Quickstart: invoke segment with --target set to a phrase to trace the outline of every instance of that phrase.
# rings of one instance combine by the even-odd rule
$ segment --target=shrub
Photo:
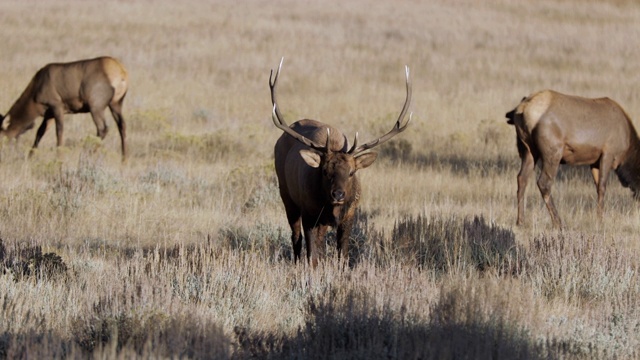
[[[408,313],[404,307],[396,309],[389,303],[377,307],[374,297],[351,289],[347,294],[339,294],[335,291],[329,291],[315,298],[310,296],[307,306],[308,321],[297,333],[289,336],[270,333],[252,332],[244,328],[236,327],[235,333],[239,347],[235,354],[237,358],[293,358],[316,359],[338,358],[351,359],[450,359],[454,358],[471,359],[499,358],[512,359],[541,359],[539,352],[547,349],[544,345],[536,345],[526,331],[498,315],[500,308],[493,315],[482,313],[477,297],[468,300],[455,291],[443,291],[441,298],[433,307],[431,320],[418,318]]]
[[[113,345],[116,354],[131,353],[137,357],[224,359],[229,358],[229,343],[219,326],[202,320],[191,314],[180,314],[170,316],[161,312],[152,312],[147,314],[133,315],[127,312],[114,315],[99,315],[89,318],[79,318],[73,321],[72,332],[75,343],[86,353],[94,354]]]
[[[493,270],[501,274],[516,274],[520,272],[523,264],[524,249],[516,244],[514,233],[510,230],[504,229],[492,224],[487,224],[482,216],[461,220],[454,218],[434,218],[428,219],[422,216],[416,218],[408,217],[396,222],[392,234],[390,243],[385,245],[389,250],[406,261],[412,262],[419,267],[432,269],[442,273],[455,269],[464,270],[468,267],[481,271]]]
[[[411,159],[413,151],[412,143],[405,139],[401,138],[390,142],[388,142],[381,146],[379,153],[381,158],[386,158],[394,162],[403,161],[405,162]]]
[[[577,303],[590,303],[602,301],[611,301],[619,307],[630,302],[627,300],[637,298],[638,292],[637,282],[634,278],[638,268],[637,255],[632,252],[622,251],[614,246],[608,246],[604,244],[604,239],[594,236],[560,234],[552,235],[546,234],[534,237],[527,263],[527,269],[533,285],[548,299],[561,298]]]
[[[245,157],[253,151],[244,141],[240,141],[235,137],[230,135],[230,131],[217,131],[212,133],[196,134],[192,135],[166,131],[161,140],[151,144],[151,147],[157,151],[165,151],[174,152],[186,156],[190,159],[195,160],[199,159],[203,161],[210,162],[218,161],[223,158],[227,158],[230,156],[235,156],[239,158]]]
[[[260,222],[249,228],[241,226],[237,227],[228,226],[223,228],[219,231],[219,237],[222,242],[224,247],[228,247],[234,250],[249,251],[257,252],[266,255],[269,260],[273,262],[292,258],[292,251],[289,234],[284,232],[281,227],[277,227],[269,223]]]
[[[3,266],[3,268],[13,273],[15,281],[20,280],[26,277],[35,277],[47,279],[53,279],[66,274],[67,270],[67,266],[61,257],[53,252],[43,254],[40,246],[28,246],[16,245],[13,250],[8,251],[0,238],[0,262]]]
[[[252,228],[238,227],[225,227],[219,232],[224,244],[232,248],[247,251],[255,251],[268,254],[270,261],[279,261],[283,259],[293,259],[293,251],[291,241],[291,232],[289,228],[277,227],[269,223],[257,223]],[[380,235],[370,228],[368,220],[369,215],[357,209],[349,242],[349,265],[355,265],[364,258],[374,256],[373,248],[370,243],[369,236]],[[334,228],[330,228],[325,237],[325,259],[337,258],[337,251],[336,232]],[[302,246],[301,258],[306,259],[306,247]]]

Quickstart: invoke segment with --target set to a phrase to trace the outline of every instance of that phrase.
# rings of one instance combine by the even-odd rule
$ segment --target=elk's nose
[[[345,192],[342,190],[333,190],[332,193],[333,200],[337,202],[343,202],[345,197]]]

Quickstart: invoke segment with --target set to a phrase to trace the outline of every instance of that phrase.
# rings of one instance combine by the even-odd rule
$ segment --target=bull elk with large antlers
[[[100,57],[95,59],[83,60],[67,63],[55,63],[49,64],[37,71],[29,84],[10,109],[6,116],[0,115],[0,133],[11,138],[16,138],[34,126],[37,117],[43,117],[43,121],[38,129],[32,151],[37,147],[46,130],[51,119],[55,120],[58,147],[63,145],[63,123],[64,115],[68,113],[90,113],[97,128],[97,134],[102,140],[106,136],[108,128],[105,122],[104,111],[108,106],[118,127],[120,134],[123,160],[126,155],[126,130],[125,123],[122,113],[122,104],[128,88],[128,74],[123,65],[116,59],[109,57]]]
[[[518,151],[522,161],[517,180],[518,185],[517,194],[518,209],[517,224],[521,225],[524,221],[524,196],[528,180],[537,162],[542,161],[541,171],[537,184],[555,227],[561,228],[562,224],[551,195],[551,189],[560,164],[579,165],[590,165],[597,192],[598,213],[602,215],[607,180],[612,168],[616,173],[623,186],[630,187],[637,199],[640,195],[640,141],[629,117],[619,104],[608,98],[593,99],[567,95],[545,89],[524,98],[516,108],[506,113],[508,123],[514,125],[516,130]]]
[[[349,147],[346,137],[336,128],[318,121],[307,119],[299,120],[290,126],[284,121],[276,99],[276,87],[282,64],[282,60],[274,77],[273,69],[269,78],[272,103],[272,118],[275,126],[284,132],[277,141],[274,149],[275,157],[275,168],[279,184],[279,189],[292,233],[292,240],[295,262],[300,259],[303,239],[302,230],[306,239],[307,259],[313,267],[317,266],[319,258],[324,257],[325,247],[325,236],[329,226],[337,228],[337,245],[339,257],[343,259],[349,259],[348,245],[356,209],[360,198],[361,188],[356,172],[369,166],[376,160],[378,154],[371,149],[385,142],[406,129],[412,116],[402,125],[411,101],[411,89],[408,66],[406,70],[406,100],[394,127],[386,135],[358,146],[357,132],[352,147]]]

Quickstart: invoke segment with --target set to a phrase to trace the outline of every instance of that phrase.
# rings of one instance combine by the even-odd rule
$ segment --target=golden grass
[[[26,132],[17,142],[2,140],[0,151],[0,234],[5,252],[0,251],[0,315],[0,357],[159,357],[228,358],[334,357],[509,358],[639,358],[640,283],[638,277],[640,213],[629,191],[612,178],[605,200],[606,214],[601,222],[595,214],[595,190],[587,170],[563,168],[552,191],[567,230],[555,232],[532,177],[527,194],[526,226],[515,229],[517,155],[514,132],[503,115],[531,92],[546,88],[587,96],[608,96],[619,102],[637,123],[640,116],[640,27],[640,6],[633,1],[468,1],[390,2],[206,1],[117,1],[1,2],[0,112],[5,113],[36,71],[45,64],[110,54],[122,60],[130,72],[131,86],[123,108],[129,131],[130,161],[121,165],[116,126],[101,143],[87,114],[66,117],[66,147],[55,151],[54,129],[49,129],[33,159],[25,159],[35,131]],[[360,258],[355,268],[344,272],[331,260],[313,272],[290,263],[289,231],[273,171],[272,146],[281,133],[271,125],[268,75],[284,55],[278,99],[288,122],[304,117],[320,119],[366,141],[389,130],[404,101],[404,65],[410,65],[413,84],[413,125],[383,148],[377,164],[359,174],[363,185],[362,214],[353,235]],[[430,251],[457,244],[447,257],[479,250],[463,231],[464,222],[477,216],[502,233],[480,232],[485,242],[515,239],[523,265],[512,275],[462,262],[445,272],[411,262],[411,249]],[[17,262],[37,272],[38,266],[18,250],[37,246],[61,256],[68,269],[62,278],[16,270]],[[435,226],[396,236],[393,228],[421,217]],[[418,243],[426,234],[429,228],[430,243]]]

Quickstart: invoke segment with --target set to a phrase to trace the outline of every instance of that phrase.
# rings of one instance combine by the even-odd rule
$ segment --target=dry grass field
[[[129,69],[131,84],[124,106],[130,157],[121,164],[117,131],[109,113],[110,134],[101,142],[89,115],[66,116],[65,146],[56,150],[54,128],[49,129],[33,158],[26,158],[36,133],[32,129],[16,141],[1,140],[0,159],[0,358],[338,358],[445,359],[640,358],[640,213],[638,204],[612,174],[602,221],[597,217],[595,188],[587,168],[562,168],[552,192],[567,229],[555,232],[533,178],[527,193],[526,225],[516,228],[516,176],[520,166],[513,129],[503,116],[524,96],[545,88],[591,97],[608,96],[619,102],[640,127],[640,4],[634,1],[513,1],[507,0],[357,1],[231,0],[201,1],[0,1],[0,113],[5,114],[39,68],[46,64],[109,55],[119,58]],[[364,190],[351,244],[355,267],[343,271],[328,240],[328,260],[313,271],[291,261],[290,233],[278,192],[273,163],[273,145],[282,132],[272,125],[268,77],[284,55],[278,102],[288,122],[305,117],[328,122],[352,137],[358,131],[363,141],[382,135],[393,125],[404,100],[404,65],[410,66],[413,85],[413,122],[406,131],[381,147],[377,163],[359,173]]]

